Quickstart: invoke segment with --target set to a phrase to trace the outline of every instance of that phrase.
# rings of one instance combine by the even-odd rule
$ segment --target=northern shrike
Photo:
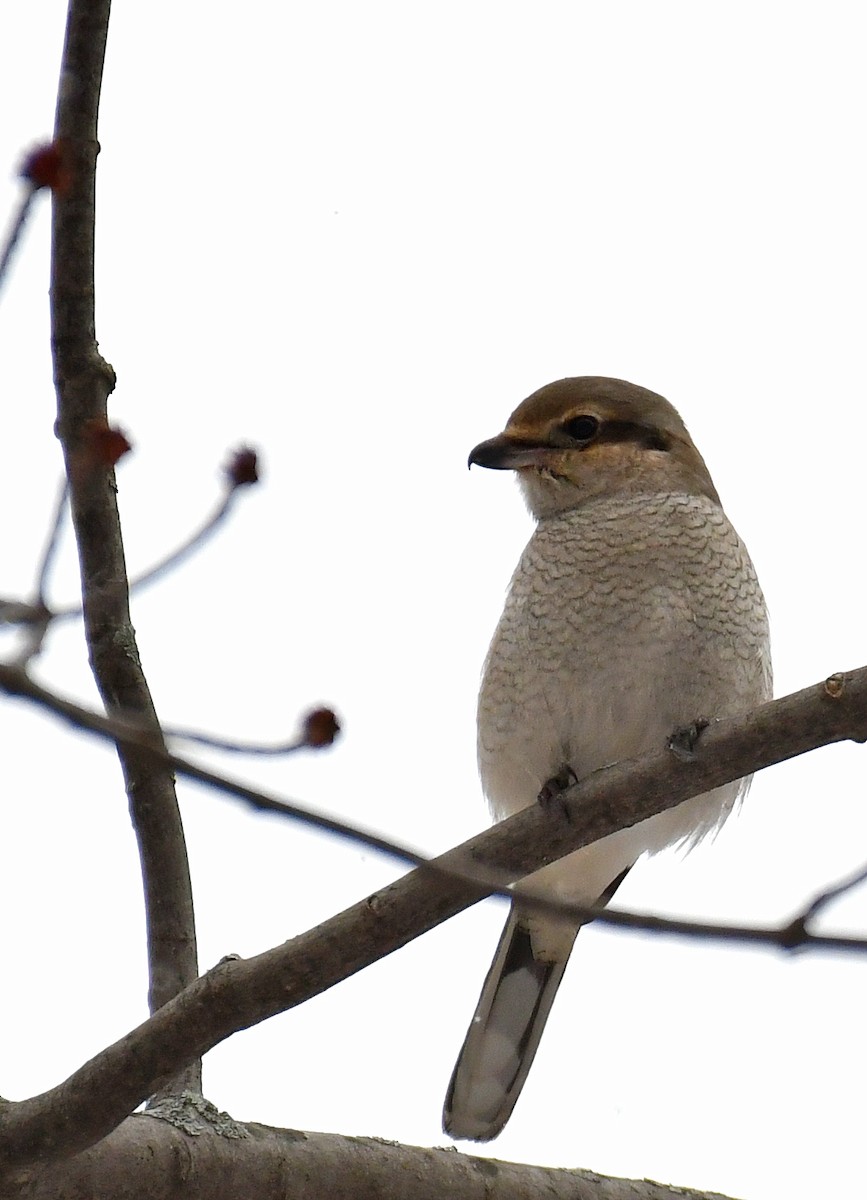
[[[765,605],[749,555],[726,516],[703,459],[674,407],[659,395],[625,381],[598,376],[559,380],[534,393],[514,411],[503,433],[474,447],[469,464],[515,471],[537,526],[516,569],[485,664],[478,706],[478,757],[484,793],[497,820],[533,803],[552,779],[581,778],[610,763],[658,750],[673,732],[701,717],[721,717],[748,709],[772,696],[769,638]],[[503,1129],[521,1092],[579,929],[574,921],[527,911],[513,905],[450,1083],[443,1115],[444,1130],[455,1138],[488,1141]],[[584,903],[606,903],[639,857],[675,844],[692,845],[723,822],[749,782],[741,779],[594,843],[539,871],[527,881],[557,897]]]

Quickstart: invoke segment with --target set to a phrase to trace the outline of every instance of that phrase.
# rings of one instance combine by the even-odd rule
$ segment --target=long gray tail
[[[530,933],[513,904],[452,1076],[443,1109],[443,1128],[452,1138],[480,1141],[491,1140],[501,1132],[513,1110],[533,1062],[554,998],[564,975],[572,948],[557,962],[542,961],[534,957]],[[627,866],[610,883],[596,902],[603,907],[608,904],[632,867]]]
[[[496,1137],[509,1119],[534,1059],[549,1012],[569,959],[545,963],[534,958],[530,934],[512,908],[449,1085],[443,1112],[443,1128],[452,1138],[486,1141]]]

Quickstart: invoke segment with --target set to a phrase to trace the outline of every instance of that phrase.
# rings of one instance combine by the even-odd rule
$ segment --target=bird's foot
[[[577,776],[570,766],[565,765],[543,785],[538,796],[538,802],[544,808],[550,808],[561,795],[578,781]]]
[[[692,761],[695,757],[695,748],[703,732],[710,723],[708,719],[698,718],[695,722],[674,731],[668,742],[668,748],[680,761]]]

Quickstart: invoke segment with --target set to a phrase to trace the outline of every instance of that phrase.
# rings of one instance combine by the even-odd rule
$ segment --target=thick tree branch
[[[400,1200],[425,1200],[446,1196],[461,1200],[610,1200],[725,1200],[719,1195],[642,1180],[629,1180],[600,1176],[590,1171],[547,1168],[474,1157],[448,1149],[419,1148],[376,1139],[276,1129],[256,1124],[247,1126],[248,1138],[230,1139],[211,1134],[191,1138],[169,1125],[146,1116],[133,1116],[93,1149],[40,1176],[22,1194],[29,1200],[79,1200],[84,1196],[108,1200],[196,1200],[301,1200],[380,1200],[385,1196],[399,1196]]]
[[[173,1073],[231,1035],[306,1000],[398,948],[480,899],[490,889],[481,883],[469,884],[422,867],[305,934],[251,959],[225,962],[204,976],[143,1023],[47,1093],[8,1107],[0,1131],[0,1162],[12,1168],[50,1162],[87,1148],[114,1128]],[[470,871],[476,862],[518,877],[580,847],[726,782],[834,741],[867,739],[867,667],[762,706],[751,713],[709,725],[689,759],[673,754],[666,748],[635,762],[620,763],[591,775],[565,792],[561,810],[533,806],[434,861],[448,870]],[[12,683],[22,675],[5,669],[0,681]],[[830,939],[811,934],[809,943],[821,946]],[[781,945],[803,944],[795,938]]]
[[[109,0],[71,0],[60,76],[55,136],[68,158],[73,182],[63,195],[54,195],[51,283],[52,338],[58,409],[57,429],[66,461],[72,515],[80,562],[85,630],[92,669],[107,711],[134,715],[157,732],[159,724],[142,670],[129,614],[127,580],[113,469],[92,452],[93,431],[106,425],[107,400],[114,384],[114,372],[99,355],[95,336],[94,273],[95,174],[97,151],[97,118],[110,6]],[[197,964],[192,899],[186,851],[171,769],[131,745],[117,746],[142,862],[148,934],[151,1009],[155,1011],[197,977]],[[200,1085],[198,1069],[188,1059],[186,1076],[177,1084],[191,1089]]]

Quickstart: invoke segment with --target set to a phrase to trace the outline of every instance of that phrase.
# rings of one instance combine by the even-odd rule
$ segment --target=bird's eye
[[[575,416],[563,423],[562,430],[567,436],[577,441],[587,443],[595,437],[599,429],[600,422],[595,416],[582,414]]]

